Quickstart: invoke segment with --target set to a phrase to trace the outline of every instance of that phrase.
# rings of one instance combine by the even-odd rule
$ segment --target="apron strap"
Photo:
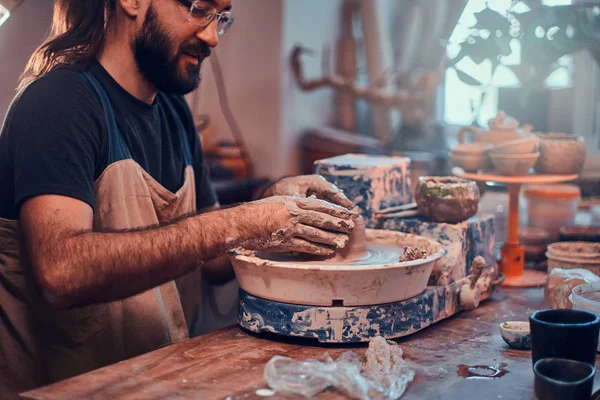
[[[168,96],[160,91],[158,94],[161,98],[164,104],[166,104],[168,109],[172,115],[173,120],[174,119],[179,134],[184,160],[185,166],[189,166],[192,165],[192,152],[190,146],[189,139],[189,135],[184,127],[180,117]]]
[[[114,112],[107,95],[105,91],[100,83],[91,72],[85,70],[80,72],[83,75],[94,90],[104,110],[108,132],[108,165],[118,161],[132,158],[131,154],[117,126]]]

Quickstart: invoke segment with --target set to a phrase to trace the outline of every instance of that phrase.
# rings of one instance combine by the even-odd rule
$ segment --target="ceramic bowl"
[[[501,335],[504,340],[511,348],[523,350],[531,349],[530,326],[529,322],[523,321],[507,321],[499,325]]]
[[[420,212],[431,220],[436,222],[459,223],[473,216],[477,213],[480,197],[480,193],[476,182],[464,179],[453,177],[421,177],[417,183],[415,199]]]
[[[521,227],[518,232],[519,240],[522,244],[527,245],[547,245],[550,241],[550,236],[547,231],[541,228],[533,227]]]
[[[459,156],[480,156],[485,155],[486,152],[492,148],[492,145],[488,143],[467,143],[465,144],[460,144],[453,149],[452,153]]]
[[[527,261],[540,261],[544,259],[545,253],[547,249],[547,245],[524,245],[525,259]]]
[[[446,250],[435,240],[412,234],[378,229],[365,229],[367,243],[386,245],[401,248],[408,246],[417,247],[430,253],[426,258],[405,262],[373,264],[367,265],[339,263],[317,264],[305,261],[299,262],[297,257],[284,254],[267,253],[238,249],[228,252],[230,257],[240,288],[254,296],[273,301],[291,304],[329,307],[337,303],[342,307],[367,306],[398,302],[416,296],[425,290],[430,276],[436,262],[446,254]],[[303,318],[301,311],[294,318]],[[307,321],[312,321],[312,316],[306,315]],[[258,327],[268,330],[269,326]]]
[[[600,243],[600,226],[577,226],[575,227],[562,227],[559,232],[559,239],[562,243],[562,241],[578,241],[593,242]]]
[[[548,134],[536,134],[540,144],[540,156],[535,166],[536,173],[555,174],[576,174],[582,171],[586,156],[586,149],[584,139],[580,136],[558,133],[552,133]]]
[[[475,155],[467,155],[455,154],[454,152],[450,152],[450,157],[454,165],[459,167],[463,169],[468,172],[475,172],[481,169],[486,168],[487,164],[487,159],[485,154]]]
[[[522,139],[517,140],[509,141],[492,146],[489,151],[492,154],[523,154],[534,153],[538,151],[539,145],[539,140],[535,137],[530,138]]]
[[[503,175],[516,176],[527,175],[530,169],[535,165],[540,153],[522,154],[496,154],[490,153],[490,158],[497,172]]]

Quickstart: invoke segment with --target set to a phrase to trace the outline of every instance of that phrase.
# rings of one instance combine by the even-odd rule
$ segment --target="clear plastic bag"
[[[408,385],[414,378],[416,374],[430,376],[438,376],[446,372],[442,369],[422,367],[408,360],[402,358],[402,350],[396,343],[387,341],[379,336],[372,340],[364,358],[351,351],[342,354],[335,362],[326,352],[322,360],[295,360],[281,356],[275,356],[266,365],[264,374],[266,382],[272,390],[286,394],[302,395],[306,397],[311,397],[331,387],[336,389],[350,397],[363,400],[374,399],[396,399],[402,396]]]

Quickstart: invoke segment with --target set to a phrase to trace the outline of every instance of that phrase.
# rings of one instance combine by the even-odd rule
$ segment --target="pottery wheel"
[[[291,304],[329,306],[333,304],[352,306],[383,304],[400,301],[416,296],[425,289],[435,262],[444,255],[445,251],[438,242],[418,235],[377,229],[365,229],[357,224],[345,253],[341,252],[331,258],[285,253],[271,253],[251,251],[241,249],[230,254],[237,279],[241,289],[259,298]],[[428,255],[423,258],[401,262],[400,258],[406,247],[422,249]]]

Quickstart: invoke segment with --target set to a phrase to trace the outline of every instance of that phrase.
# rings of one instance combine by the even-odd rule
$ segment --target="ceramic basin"
[[[539,153],[523,154],[498,154],[490,153],[490,158],[496,170],[502,175],[515,176],[527,175],[529,171],[535,164],[539,156]]]
[[[534,137],[533,138],[529,138],[511,141],[506,142],[494,145],[490,150],[490,154],[524,154],[537,152],[539,147],[539,140]]]
[[[256,252],[239,249],[229,253],[239,285],[244,291],[261,298],[291,304],[325,306],[359,306],[383,304],[405,300],[420,294],[426,287],[434,265],[446,252],[438,242],[421,236],[392,231],[366,229],[367,244],[375,243],[401,247],[416,246],[427,251],[429,257],[412,261],[370,265],[314,264],[310,262],[280,262],[269,259]]]
[[[486,168],[487,164],[487,160],[484,153],[478,154],[458,154],[450,151],[450,157],[454,165],[459,167],[469,172],[475,172],[481,169]]]
[[[489,150],[492,148],[492,145],[487,143],[467,143],[463,144],[460,144],[453,149],[452,152],[454,155],[461,156],[465,155],[468,156],[481,156],[485,154]]]

